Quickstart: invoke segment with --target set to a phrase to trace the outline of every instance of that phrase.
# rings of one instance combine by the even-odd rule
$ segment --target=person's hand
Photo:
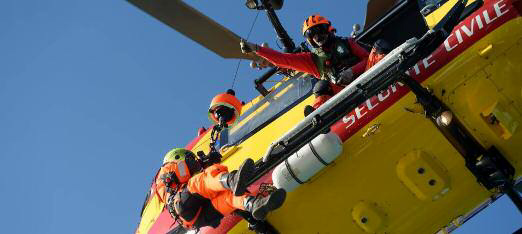
[[[347,68],[349,69],[346,69],[341,72],[340,73],[338,79],[335,83],[338,84],[343,85],[347,85],[351,83],[355,78],[353,74],[353,72],[351,68]]]
[[[219,152],[215,151],[211,151],[207,156],[210,164],[213,165],[211,164],[219,163],[221,162],[222,156]]]
[[[241,38],[240,44],[242,53],[248,53],[257,52],[259,50],[259,46],[256,44],[251,43],[242,39]]]

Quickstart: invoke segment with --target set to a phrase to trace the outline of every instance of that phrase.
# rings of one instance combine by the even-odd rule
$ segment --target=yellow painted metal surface
[[[164,203],[160,202],[160,200],[157,195],[153,195],[153,196],[145,208],[142,214],[141,221],[137,231],[137,233],[148,233],[148,231],[152,226],[162,211],[163,211]]]
[[[434,11],[429,14],[430,15],[425,16],[425,21],[429,28],[432,29],[449,11],[452,7],[456,4],[457,0],[448,0],[448,1]],[[467,6],[476,1],[478,0],[468,0],[466,7]]]
[[[426,118],[416,110],[415,97],[409,93],[344,142],[342,155],[330,166],[289,194],[283,207],[269,215],[268,220],[282,233],[433,233],[452,221],[457,220],[496,192],[484,189],[466,168],[462,157]],[[522,136],[520,124],[522,120],[522,49],[522,19],[519,17],[505,24],[476,43],[429,78],[423,84],[431,89],[454,113],[477,140],[486,148],[495,145],[516,169],[516,177],[521,177],[522,161],[519,154],[522,150]],[[314,97],[310,97],[247,139],[239,145],[222,150],[225,165],[234,170],[248,157],[257,160],[261,158],[270,144],[302,119],[304,106],[311,103]],[[149,229],[163,208],[155,195],[145,208],[138,231],[143,234]],[[209,130],[194,147],[193,152],[202,150],[207,154],[210,135]],[[246,222],[242,221],[232,229],[229,233],[249,233]]]
[[[366,232],[371,233],[382,233],[386,229],[388,224],[387,215],[376,203],[372,203],[365,201],[360,201],[355,205],[351,211],[352,218],[357,225]]]
[[[477,183],[475,178],[466,168],[462,157],[424,116],[415,112],[405,111],[405,107],[415,106],[415,96],[409,93],[346,141],[343,146],[343,154],[309,183],[302,185],[289,194],[283,207],[269,215],[268,221],[283,233],[434,233],[452,221],[466,214],[498,191],[488,191]],[[522,135],[519,124],[522,120],[522,65],[522,21],[519,17],[505,24],[476,43],[429,78],[422,84],[431,88],[436,96],[443,100],[478,141],[486,148],[495,145],[516,169],[516,177],[521,177],[522,163],[520,156],[522,149]],[[234,169],[247,157],[259,160],[272,141],[278,138],[292,126],[302,119],[304,106],[312,101],[311,97],[258,132],[238,146],[236,152],[224,162]],[[246,222],[242,221],[232,229],[229,233],[249,233]],[[377,130],[363,137],[372,126],[379,126]],[[495,115],[496,121],[488,121],[487,116]],[[423,173],[419,173],[419,168],[424,168]]]
[[[243,160],[249,157],[255,160],[261,159],[263,155],[273,141],[280,137],[293,126],[304,118],[303,112],[305,104],[311,104],[313,101],[313,97],[311,97],[299,104],[290,111],[284,114],[265,127],[255,134],[250,137],[240,144],[237,150],[234,154],[234,156],[224,161],[224,164],[232,168],[236,168],[241,164]]]
[[[435,94],[445,102],[459,118],[476,139],[480,141],[486,148],[494,145],[517,169],[516,176],[521,176],[522,161],[519,153],[522,149],[522,137],[520,124],[522,120],[522,97],[520,93],[522,86],[521,76],[522,72],[522,18],[518,17],[508,22],[476,43],[445,67],[451,67],[454,73],[443,68],[425,83],[434,89]],[[491,45],[492,49],[487,57],[480,56],[480,52]],[[486,119],[492,112],[498,121],[491,122]]]
[[[436,200],[449,191],[450,187],[449,188],[450,183],[447,171],[442,164],[438,162],[436,158],[421,150],[416,149],[408,153],[398,161],[396,169],[400,181],[420,200]]]
[[[412,94],[408,94],[345,142],[342,156],[308,183],[288,194],[288,199],[282,208],[269,215],[269,222],[284,233],[432,233],[465,214],[497,191],[488,191],[479,185],[464,165],[464,160],[424,116],[404,109],[415,109],[415,99]],[[507,23],[479,41],[429,78],[424,84],[432,89],[437,97],[443,100],[468,129],[485,147],[496,146],[516,168],[516,177],[521,176],[522,162],[519,153],[522,149],[522,134],[519,126],[522,119],[522,81],[519,77],[522,72],[522,38],[510,37],[505,35],[522,35],[522,21],[520,17]],[[245,158],[260,159],[272,141],[280,137],[291,127],[302,119],[304,106],[312,102],[314,97],[310,97],[237,146],[223,149],[224,164],[235,170]],[[163,204],[154,196],[145,208],[138,231],[145,234],[162,210]],[[210,132],[207,132],[192,150],[208,152]],[[232,229],[229,233],[249,233],[246,222],[242,221]],[[491,121],[492,115],[496,121]],[[424,171],[419,173],[421,167]]]

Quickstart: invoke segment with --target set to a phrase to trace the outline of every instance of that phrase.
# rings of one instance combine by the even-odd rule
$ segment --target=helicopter
[[[519,125],[522,119],[522,85],[521,76],[522,1],[498,0],[397,1],[371,0],[368,4],[364,28],[353,33],[359,44],[370,45],[378,39],[386,39],[394,49],[385,58],[308,116],[303,116],[304,107],[313,102],[312,90],[314,79],[303,73],[290,73],[280,82],[266,89],[266,80],[282,70],[271,66],[254,84],[260,95],[242,106],[237,124],[220,132],[214,143],[211,129],[203,131],[185,147],[191,151],[208,153],[213,142],[222,155],[222,163],[236,169],[247,155],[257,161],[257,174],[248,190],[267,194],[275,186],[290,190],[285,205],[271,214],[266,221],[257,221],[247,216],[226,216],[218,228],[201,228],[201,233],[246,233],[253,231],[260,233],[449,233],[505,193],[522,212],[522,200],[516,188],[520,186],[522,166],[519,153],[522,148],[522,136]],[[245,59],[262,62],[258,57],[240,52],[240,37],[181,1],[149,0],[127,0],[141,9],[224,58]],[[144,201],[138,233],[183,233],[156,197],[154,181]],[[283,7],[283,1],[249,0],[246,4],[249,9],[266,11],[286,52],[305,51],[306,47],[294,45],[279,21],[274,11]],[[314,161],[315,168],[309,173],[301,167],[304,157]],[[330,215],[311,214],[310,210],[328,210]],[[399,25],[408,25],[408,30],[394,31]],[[321,204],[310,202],[321,197]]]

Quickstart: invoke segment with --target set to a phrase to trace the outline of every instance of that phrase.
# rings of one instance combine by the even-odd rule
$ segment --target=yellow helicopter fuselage
[[[451,231],[487,203],[499,195],[499,191],[487,189],[481,185],[465,165],[465,160],[459,152],[425,116],[413,93],[401,83],[396,83],[372,98],[370,98],[330,128],[342,139],[342,154],[330,165],[288,194],[284,206],[268,215],[268,222],[281,233],[431,233]],[[431,55],[418,62],[408,73],[426,87],[448,107],[477,141],[485,148],[496,147],[515,169],[514,180],[522,178],[522,134],[521,130],[522,112],[522,2],[507,0],[487,0],[458,24],[442,45]],[[313,103],[314,95],[310,95],[234,144],[220,148],[224,164],[231,168],[237,168],[247,157],[259,161],[271,144],[303,119],[303,108]],[[272,101],[267,101],[261,96],[244,105],[241,122],[229,130],[230,135],[245,126],[292,87],[284,86],[286,79],[272,88]],[[151,196],[146,204],[138,232],[148,233],[164,214],[163,203],[158,201],[151,188]],[[224,217],[228,228],[219,230],[201,229],[206,233],[215,233],[226,230],[230,233],[249,233],[247,222],[235,217]],[[192,151],[209,152],[210,130],[189,145]],[[426,17],[430,21],[442,18],[440,11]],[[270,184],[272,176],[268,174],[260,179]],[[299,74],[297,79],[312,79],[306,75]]]

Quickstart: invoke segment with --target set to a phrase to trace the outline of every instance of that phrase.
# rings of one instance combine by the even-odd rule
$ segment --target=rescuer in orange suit
[[[255,170],[254,161],[250,159],[245,160],[238,170],[229,172],[226,166],[214,163],[219,162],[220,157],[209,155],[210,161],[204,162],[196,157],[190,150],[178,148],[170,151],[164,157],[163,165],[156,179],[157,192],[161,200],[166,203],[167,208],[174,219],[180,222],[186,229],[198,229],[205,226],[217,227],[223,217],[238,209],[250,212],[255,219],[263,220],[269,212],[278,208],[283,204],[286,196],[285,190],[278,189],[267,197],[253,196],[247,193],[247,183],[254,175]]]
[[[312,52],[290,53],[281,53],[266,47],[261,47],[256,44],[251,43],[241,40],[241,48],[244,53],[249,53],[254,52],[276,66],[280,67],[308,73],[320,79],[316,84],[313,89],[316,99],[313,107],[317,108],[328,99],[354,80],[365,71],[367,65],[368,55],[367,50],[362,47],[352,38],[339,37],[335,35],[336,30],[332,27],[331,22],[324,17],[319,15],[311,15],[303,22],[302,32],[307,41],[312,47]]]

